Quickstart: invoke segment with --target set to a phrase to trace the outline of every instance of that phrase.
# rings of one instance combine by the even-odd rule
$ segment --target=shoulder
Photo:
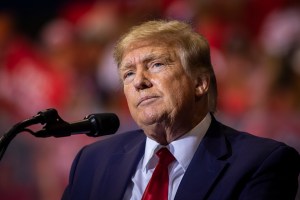
[[[266,138],[254,135],[250,133],[245,132],[236,130],[225,126],[227,128],[223,128],[226,130],[224,133],[227,140],[231,145],[232,149],[240,150],[237,152],[243,153],[254,154],[258,155],[258,154],[262,155],[267,154],[281,150],[293,152],[297,153],[296,152],[296,150],[282,142],[274,140],[275,139]]]
[[[129,145],[132,145],[136,143],[141,142],[146,139],[143,130],[138,129],[140,130],[135,130],[122,133],[119,133],[114,135],[110,135],[102,138],[98,141],[88,145],[84,147],[84,151],[98,151],[102,149],[104,149],[110,151],[116,151]]]
[[[211,125],[208,132],[210,132],[210,137],[224,137],[224,138],[228,144],[229,143],[232,148],[236,148],[241,150],[250,151],[250,150],[257,151],[263,151],[263,150],[267,151],[281,146],[284,147],[288,147],[287,145],[282,142],[273,139],[257,136],[253,134],[235,129],[224,124],[218,121],[213,117]],[[251,147],[253,148],[248,148]]]
[[[73,162],[73,168],[87,168],[90,170],[95,167],[104,166],[108,163],[111,158],[117,155],[121,155],[131,151],[132,150],[137,149],[142,146],[145,141],[145,136],[142,130],[131,131],[117,134],[109,136],[102,138],[98,141],[88,145],[84,146],[77,154]]]
[[[246,132],[240,131],[225,125],[219,122],[215,121],[211,124],[213,124],[215,130],[223,135],[226,145],[230,154],[230,160],[235,161],[243,162],[244,164],[255,165],[255,162],[258,166],[264,162],[273,162],[290,163],[294,162],[296,166],[300,167],[300,157],[298,152],[293,148],[289,146],[282,142],[267,138],[260,137]]]

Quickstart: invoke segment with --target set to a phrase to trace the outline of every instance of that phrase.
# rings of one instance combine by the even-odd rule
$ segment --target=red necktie
[[[142,198],[142,200],[168,200],[168,195],[169,175],[168,168],[169,164],[173,162],[175,159],[174,157],[167,148],[162,148],[155,154],[159,157],[159,161],[146,188]]]

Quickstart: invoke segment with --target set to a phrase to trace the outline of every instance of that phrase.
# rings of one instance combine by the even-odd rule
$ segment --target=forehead
[[[162,43],[154,42],[141,42],[139,43],[135,43],[130,45],[124,52],[121,62],[120,66],[121,68],[128,65],[138,62],[144,62],[144,61],[158,58],[165,57],[173,58],[177,57],[177,49],[173,46]]]

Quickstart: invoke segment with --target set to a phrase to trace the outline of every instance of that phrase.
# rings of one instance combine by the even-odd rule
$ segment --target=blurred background
[[[113,0],[109,1],[101,0],[0,0],[0,135],[4,134],[16,123],[32,117],[40,111],[49,108],[56,108],[63,119],[69,122],[81,120],[90,113],[115,112],[122,122],[117,134],[137,127],[130,117],[116,71],[116,66],[112,58],[112,49],[118,37],[132,26],[151,19],[176,19],[190,22],[196,30],[207,38],[211,46],[211,55],[219,87],[219,100],[217,118],[221,121],[240,130],[246,131],[259,136],[271,138],[284,142],[300,151],[300,2],[296,0],[209,0]],[[68,175],[72,161],[82,146],[103,138],[91,138],[81,135],[64,138],[37,138],[27,133],[21,133],[10,144],[0,164],[0,198],[4,200],[59,200],[68,181]]]

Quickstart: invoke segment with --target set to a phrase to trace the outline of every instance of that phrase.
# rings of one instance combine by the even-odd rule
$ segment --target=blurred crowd
[[[132,26],[151,19],[175,19],[190,22],[196,30],[207,38],[211,46],[211,55],[218,83],[219,97],[218,111],[215,116],[221,121],[238,129],[257,135],[271,138],[284,142],[300,151],[300,2],[296,0],[210,0],[116,0],[110,1],[92,0],[86,1],[74,0],[61,2],[53,16],[40,25],[33,37],[20,29],[19,20],[12,8],[0,7],[0,136],[8,131],[14,124],[35,115],[39,111],[49,108],[56,108],[60,116],[67,121],[81,120],[85,116],[92,113],[113,112],[119,116],[121,124],[117,134],[137,127],[131,118],[122,91],[122,87],[118,78],[117,69],[112,57],[112,51],[117,38]],[[72,160],[81,147],[99,139],[81,135],[64,138],[36,138],[30,134],[22,133],[12,141],[0,164],[0,198],[4,200],[59,200],[67,183],[68,175]]]

